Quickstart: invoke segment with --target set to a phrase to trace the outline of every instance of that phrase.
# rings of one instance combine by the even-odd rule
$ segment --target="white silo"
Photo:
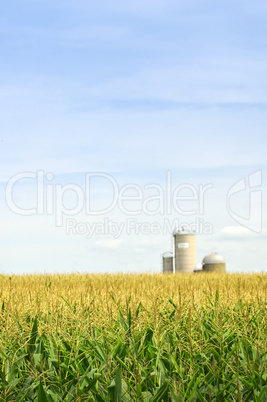
[[[173,253],[171,252],[165,252],[162,257],[163,261],[163,273],[172,273],[173,275]]]
[[[203,272],[203,267],[201,262],[197,263],[195,267],[193,272],[196,273]]]
[[[224,257],[219,254],[220,253],[214,252],[204,257],[202,263],[204,272],[213,272],[226,273],[226,263]]]
[[[188,232],[182,230],[174,233],[174,260],[175,273],[193,273],[195,267],[197,263],[196,240],[196,234]]]

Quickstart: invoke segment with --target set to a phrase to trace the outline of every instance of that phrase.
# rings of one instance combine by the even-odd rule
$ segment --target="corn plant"
[[[267,275],[241,275],[203,274],[197,275],[104,275],[0,276],[1,313],[0,340],[0,398],[4,401],[140,401],[146,402],[175,401],[267,401],[267,328],[266,323],[267,301]]]

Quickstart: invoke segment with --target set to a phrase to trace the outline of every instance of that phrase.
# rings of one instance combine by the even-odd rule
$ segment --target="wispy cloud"
[[[228,226],[224,228],[221,231],[219,238],[225,240],[231,241],[236,240],[236,241],[243,240],[249,240],[258,239],[259,235],[254,233],[254,232],[242,226]]]

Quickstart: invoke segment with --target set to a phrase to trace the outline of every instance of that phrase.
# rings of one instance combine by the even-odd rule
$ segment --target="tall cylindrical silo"
[[[202,263],[204,273],[205,272],[214,272],[225,273],[226,271],[226,264],[224,259],[221,255],[216,252],[214,252],[204,257]]]
[[[167,252],[163,254],[163,273],[172,273],[173,275],[173,253],[171,252]]]
[[[196,240],[196,235],[193,233],[178,232],[174,234],[174,243],[175,273],[193,273],[195,267],[197,263]]]

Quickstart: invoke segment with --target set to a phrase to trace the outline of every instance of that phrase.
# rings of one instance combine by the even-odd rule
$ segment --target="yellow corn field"
[[[127,275],[123,274],[89,275],[42,275],[0,276],[1,313],[0,354],[1,371],[0,384],[1,400],[20,401],[184,401],[238,400],[242,401],[267,400],[267,334],[266,317],[267,295],[267,274],[206,274],[200,273],[192,275]]]

